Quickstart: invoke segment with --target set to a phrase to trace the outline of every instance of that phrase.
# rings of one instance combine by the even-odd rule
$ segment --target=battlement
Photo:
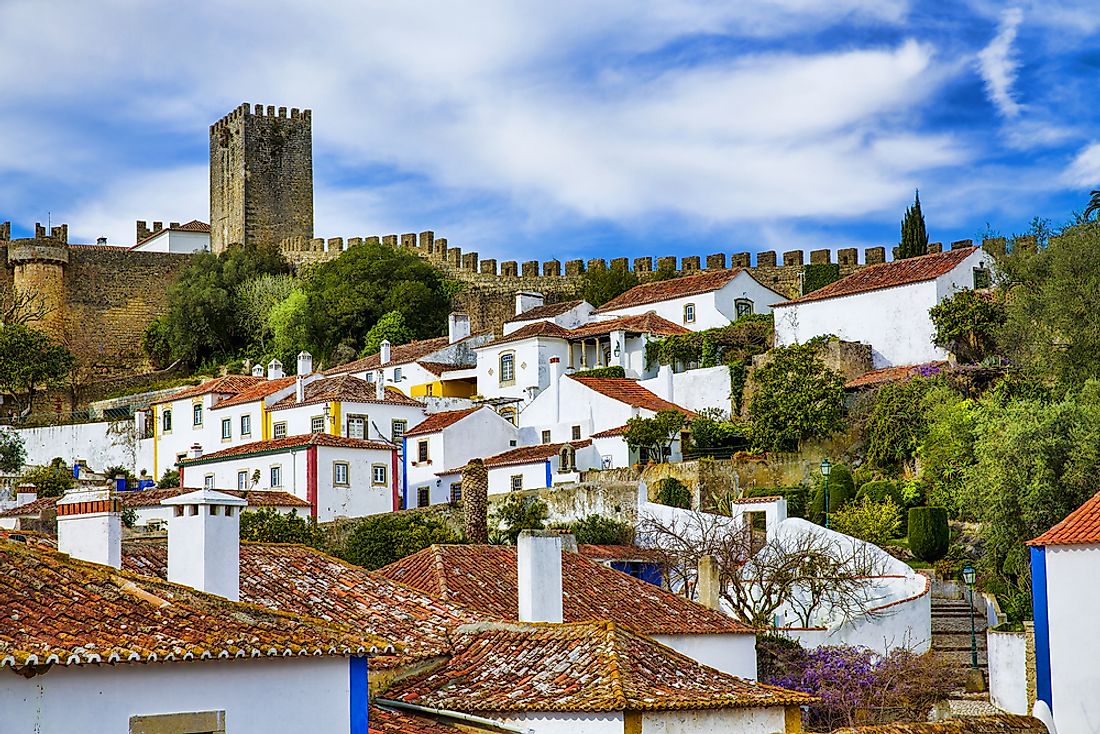
[[[19,242],[32,242],[37,240],[48,241],[46,244],[61,245],[68,245],[68,225],[64,224],[50,227],[47,233],[47,227],[35,222],[35,233],[33,238],[27,238],[14,241]],[[11,225],[10,221],[0,222],[0,242],[8,242],[12,241],[11,234]]]
[[[246,117],[275,118],[311,122],[311,109],[288,108],[283,106],[278,107],[271,105],[252,104],[244,102],[219,120],[211,125],[212,132],[223,128]]]
[[[165,230],[162,221],[154,221],[151,228],[149,227],[146,220],[136,220],[136,238],[135,242],[139,243],[153,235]],[[170,222],[167,229],[178,229],[180,226],[180,222]]]

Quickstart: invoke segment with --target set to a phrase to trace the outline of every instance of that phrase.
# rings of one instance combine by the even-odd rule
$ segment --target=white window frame
[[[211,473],[204,475],[204,488],[211,490],[215,488],[215,475]]]
[[[507,386],[514,385],[516,381],[516,354],[514,350],[509,350],[499,353],[498,358],[499,382],[500,386]],[[506,378],[506,358],[508,366],[507,371],[508,375]]]
[[[272,489],[283,487],[282,480],[282,468],[280,464],[270,466],[269,471],[269,484]]]
[[[332,476],[334,486],[350,486],[350,466],[348,462],[340,461],[335,461],[332,466]],[[341,482],[341,471],[342,469],[343,478]]]
[[[310,433],[325,433],[325,419],[323,415],[318,416],[311,416],[310,421]],[[318,422],[320,423],[318,428]]]
[[[203,406],[201,402],[199,403],[193,403],[192,408],[193,426],[202,426],[204,418],[203,413]]]
[[[232,439],[232,418],[226,418],[221,420],[221,437],[223,441]]]
[[[240,432],[241,436],[251,436],[251,414],[244,414],[240,416]]]
[[[371,465],[371,478],[372,486],[388,486],[389,468],[386,464],[376,463]]]
[[[169,408],[162,411],[161,417],[162,421],[161,431],[164,435],[172,432],[172,409]]]
[[[540,441],[541,439],[541,444],[546,445],[552,443],[551,430],[545,429],[541,431]]]
[[[347,416],[347,437],[356,438],[364,439],[368,438],[368,416],[356,414]],[[352,428],[353,424],[357,424],[361,425],[361,433],[357,436],[353,434]]]
[[[686,303],[683,307],[683,319],[684,323],[694,323],[696,320],[696,307],[694,303]]]
[[[395,443],[401,442],[405,433],[408,429],[408,421],[403,419],[391,419],[391,440]],[[398,428],[400,425],[400,431]]]
[[[237,471],[237,488],[242,491],[247,490],[249,482],[249,474],[247,469]]]
[[[281,422],[274,423],[272,427],[272,435],[274,439],[285,438],[288,434],[287,421],[279,421]]]

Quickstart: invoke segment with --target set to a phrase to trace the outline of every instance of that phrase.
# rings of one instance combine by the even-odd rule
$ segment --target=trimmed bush
[[[831,521],[832,529],[881,547],[888,541],[900,536],[901,514],[899,505],[888,496],[881,501],[874,501],[865,496],[832,514]]]
[[[806,518],[807,504],[809,497],[809,491],[801,485],[789,487],[763,488],[746,489],[742,495],[747,498],[753,498],[773,496],[782,496],[787,502],[787,512],[789,517]]]
[[[657,502],[667,506],[685,509],[691,509],[692,501],[692,495],[690,489],[681,481],[673,477],[668,477],[661,480],[658,484]]]
[[[894,501],[900,507],[905,504],[901,487],[897,482],[889,480],[876,480],[867,483],[860,487],[855,498],[860,499],[865,497],[869,500],[875,502],[882,502],[888,498]]]
[[[829,509],[830,513],[843,509],[855,496],[855,490],[851,472],[846,465],[834,465],[831,470],[828,484],[829,488]],[[825,499],[824,492],[825,480],[819,474],[815,479],[815,485],[810,503],[808,519],[820,525],[825,525]]]
[[[608,366],[579,371],[574,374],[574,376],[614,378],[625,378],[625,369],[621,366]]]
[[[909,544],[911,552],[920,560],[931,563],[938,561],[946,556],[949,546],[949,534],[947,509],[938,507],[919,507],[910,509],[908,514]]]

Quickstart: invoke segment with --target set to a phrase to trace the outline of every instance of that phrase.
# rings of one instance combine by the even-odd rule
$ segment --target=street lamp
[[[974,587],[976,580],[976,571],[971,564],[966,564],[962,570],[963,579],[969,590],[969,608],[971,626],[972,668],[977,669],[978,665],[973,600]]]
[[[821,473],[824,478],[825,517],[825,527],[828,529],[830,525],[829,520],[830,503],[829,492],[829,477],[831,470],[831,464],[827,457],[821,461],[820,468]]]

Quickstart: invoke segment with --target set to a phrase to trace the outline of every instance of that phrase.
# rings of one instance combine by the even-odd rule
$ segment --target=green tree
[[[264,508],[257,510],[252,510],[242,513],[240,517],[240,536],[242,540],[271,543],[295,543],[317,548],[323,547],[323,534],[318,527],[315,519],[301,517],[293,510],[288,514],[281,513],[272,508]]]
[[[17,324],[0,327],[0,392],[12,395],[21,414],[32,412],[35,395],[44,389],[61,385],[65,379],[76,366],[76,359],[68,349],[62,345],[54,343],[44,331]]]
[[[978,402],[972,399],[964,399],[948,387],[941,385],[934,388],[925,396],[922,407],[927,427],[916,453],[921,467],[920,479],[927,489],[927,504],[945,508],[953,519],[973,519],[975,509],[962,499],[966,473],[974,463],[974,445],[977,435],[980,412]]]
[[[285,365],[295,364],[296,354],[309,347],[308,336],[309,312],[307,295],[300,289],[295,289],[285,299],[274,306],[268,314],[268,328],[272,336],[271,341],[272,354]]]
[[[909,510],[909,522],[910,534],[909,541],[910,549],[917,558],[926,562],[933,563],[944,558],[949,550],[949,529],[946,509],[937,507],[917,507]]]
[[[958,292],[930,309],[929,314],[935,327],[934,344],[951,352],[960,361],[966,363],[977,363],[993,355],[996,350],[996,335],[1007,319],[1004,305],[992,294],[967,289]]]
[[[628,420],[626,429],[622,436],[630,448],[647,449],[652,460],[656,458],[656,463],[664,463],[666,451],[681,432],[686,424],[686,416],[682,412],[673,410],[658,411],[652,418],[635,417]]]
[[[1089,202],[1082,214],[1082,218],[1089,219],[1100,214],[1100,190],[1092,190],[1090,193],[1090,197]]]
[[[913,205],[907,209],[901,227],[901,239],[898,252],[898,259],[904,259],[928,254],[928,237],[919,197],[919,190],[915,195],[915,200]]]
[[[234,290],[234,296],[237,303],[238,320],[242,328],[244,338],[264,349],[271,336],[270,314],[275,307],[287,299],[298,288],[292,275],[284,273],[276,274],[264,273],[241,282]]]
[[[584,274],[581,285],[581,297],[586,301],[594,306],[599,307],[639,284],[638,279],[634,272],[621,268],[598,268],[587,270]]]
[[[343,344],[352,355],[359,353],[369,330],[388,312],[401,312],[414,340],[434,337],[444,332],[450,301],[447,291],[448,287],[435,267],[412,253],[375,242],[350,249],[339,257],[316,266],[303,286],[308,299],[310,340],[318,354],[327,359]]]
[[[439,516],[428,513],[387,513],[367,517],[357,521],[338,554],[343,559],[371,570],[375,570],[435,544],[461,543],[460,537]]]
[[[172,468],[174,469],[166,469],[161,478],[156,485],[158,489],[178,488],[180,485],[180,475],[178,469]]]
[[[522,530],[540,530],[545,528],[545,521],[549,514],[546,503],[534,497],[526,497],[521,494],[509,494],[489,513],[489,543],[515,545]]]
[[[844,464],[834,464],[831,469],[828,484],[829,501],[828,506],[830,515],[842,509],[856,497],[856,490],[851,470]],[[810,520],[820,525],[825,525],[825,478],[818,474],[814,476],[813,493],[810,499],[809,516]]]
[[[633,525],[600,515],[594,514],[571,523],[557,524],[550,527],[572,532],[578,544],[607,545],[633,545],[635,532]]]
[[[874,405],[864,427],[866,446],[865,457],[871,466],[889,472],[897,472],[911,462],[927,429],[925,415],[922,407],[924,396],[933,384],[933,380],[917,377],[904,382],[887,383],[877,391]]]
[[[674,477],[667,477],[660,480],[657,485],[657,502],[666,506],[684,509],[691,509],[692,503],[692,493],[685,483]]]
[[[387,340],[393,345],[407,344],[412,338],[411,330],[407,327],[403,314],[399,311],[390,311],[382,316],[366,334],[361,356],[368,356],[380,352],[382,341]]]
[[[54,459],[50,465],[29,468],[20,479],[19,483],[30,483],[36,485],[38,497],[60,497],[67,491],[74,488],[77,483],[73,476],[72,469],[59,459]]]
[[[857,500],[849,503],[832,515],[830,525],[832,529],[879,546],[883,545],[888,541],[899,536],[901,525],[901,508],[892,498],[888,497],[880,501],[874,501],[867,497]]]
[[[762,450],[797,450],[801,441],[831,435],[843,427],[844,395],[843,380],[839,374],[828,368],[817,355],[815,344],[807,344],[774,348],[771,361],[754,371],[752,378],[757,387],[750,401],[750,412],[753,420],[752,441],[755,447]]]
[[[0,431],[0,471],[10,474],[18,472],[23,468],[26,456],[24,440],[20,434],[12,430]]]

